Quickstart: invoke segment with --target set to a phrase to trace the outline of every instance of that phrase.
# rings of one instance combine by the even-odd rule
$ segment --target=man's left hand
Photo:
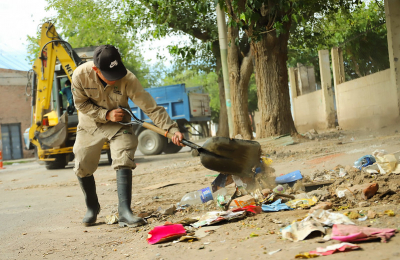
[[[174,144],[178,146],[186,146],[182,143],[181,142],[183,138],[183,134],[182,133],[178,131],[179,132],[175,132],[174,136],[171,139]]]

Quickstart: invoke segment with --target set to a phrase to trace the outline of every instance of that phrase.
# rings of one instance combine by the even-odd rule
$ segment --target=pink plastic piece
[[[149,244],[154,244],[171,240],[182,236],[186,234],[186,230],[184,228],[182,224],[174,224],[172,225],[158,226],[154,227],[154,229],[149,232],[149,236],[147,240]]]
[[[322,255],[324,256],[329,255],[330,255],[336,252],[341,252],[353,250],[361,248],[357,245],[356,245],[348,243],[342,243],[340,244],[328,246],[325,248],[319,247],[321,248],[317,248],[317,250],[308,252],[311,254]]]
[[[363,227],[352,225],[341,225],[333,225],[332,234],[331,239],[338,240],[344,242],[351,242],[371,240],[380,238],[382,242],[386,242],[391,237],[395,235],[395,229],[391,229],[387,228],[383,229],[375,228]]]

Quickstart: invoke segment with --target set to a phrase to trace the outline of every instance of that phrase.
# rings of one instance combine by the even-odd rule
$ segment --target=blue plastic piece
[[[294,208],[291,208],[284,203],[281,203],[281,199],[279,199],[274,202],[270,204],[263,204],[262,207],[262,211],[267,212],[277,212],[283,210],[291,210]]]
[[[200,198],[201,198],[202,203],[204,203],[208,201],[213,200],[212,192],[211,191],[209,187],[205,188],[200,190],[202,194]]]
[[[275,181],[277,184],[281,184],[294,182],[303,178],[300,171],[298,170],[295,171],[282,176],[276,177]]]

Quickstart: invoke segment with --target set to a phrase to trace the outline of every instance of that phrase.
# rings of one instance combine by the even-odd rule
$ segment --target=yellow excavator
[[[68,104],[65,97],[59,94],[68,78],[71,82],[73,71],[84,61],[74,50],[69,43],[63,40],[57,33],[53,22],[50,21],[45,23],[41,27],[41,33],[39,41],[40,49],[39,54],[33,65],[33,71],[31,75],[32,93],[32,119],[31,126],[29,130],[29,142],[35,146],[36,155],[38,160],[44,161],[47,169],[62,169],[74,158],[73,151],[73,147],[75,140],[78,121],[77,111],[74,110],[73,104]],[[108,142],[103,145],[103,153],[107,153],[109,161],[111,161]]]

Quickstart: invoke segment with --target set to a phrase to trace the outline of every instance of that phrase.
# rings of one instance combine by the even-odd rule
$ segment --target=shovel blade
[[[219,172],[227,173],[239,176],[248,176],[253,174],[252,169],[260,164],[261,148],[260,144],[255,141],[232,139],[224,137],[212,137],[205,142],[201,149],[199,149],[201,162],[205,168]]]

